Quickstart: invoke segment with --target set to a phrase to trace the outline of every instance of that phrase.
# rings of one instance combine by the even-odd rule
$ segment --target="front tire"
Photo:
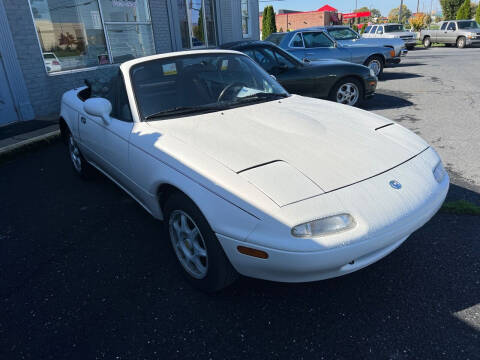
[[[365,62],[365,66],[366,66],[373,70],[376,76],[378,77],[383,74],[384,66],[384,62],[383,58],[377,55],[371,55]]]
[[[356,106],[362,101],[364,94],[363,88],[361,84],[357,79],[353,78],[347,78],[339,81],[334,87],[331,92],[330,96],[330,100],[339,103],[351,106]]]
[[[92,169],[91,165],[87,162],[81,153],[75,140],[71,132],[68,132],[67,137],[67,143],[70,157],[74,171],[79,175],[84,178],[90,177]]]
[[[184,275],[193,286],[203,291],[210,292],[218,291],[233,283],[237,279],[238,274],[228,260],[217,238],[203,215],[196,205],[186,196],[179,191],[169,196],[164,207],[165,221],[173,250]]]
[[[423,40],[423,44],[424,48],[430,48],[432,44],[431,41],[430,37],[425,37]]]
[[[466,38],[462,36],[458,38],[456,44],[459,49],[462,49],[466,47]]]

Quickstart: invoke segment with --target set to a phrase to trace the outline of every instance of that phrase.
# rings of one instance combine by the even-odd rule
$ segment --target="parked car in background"
[[[285,33],[275,33],[270,35],[266,40],[274,43],[302,60],[314,61],[326,59],[335,59],[364,65],[372,69],[376,76],[380,76],[386,64],[394,63],[395,53],[393,49],[380,46],[341,44],[334,39],[324,30],[320,30],[317,28],[308,28]]]
[[[216,291],[232,283],[239,273],[251,277],[284,282],[306,282],[341,276],[361,269],[387,256],[430,219],[442,205],[449,187],[449,178],[437,153],[420,137],[398,124],[369,112],[331,102],[290,94],[250,58],[240,52],[220,50],[202,50],[154,55],[125,62],[112,80],[105,97],[100,97],[87,87],[72,89],[62,97],[60,128],[67,144],[74,171],[87,177],[91,165],[102,171],[167,227],[169,240],[159,231],[157,240],[162,248],[171,247],[181,270],[194,286],[207,291]]]
[[[459,48],[464,48],[476,44],[480,44],[480,26],[475,20],[453,20],[451,21],[445,21],[440,23],[440,30],[422,30],[420,33],[420,38],[425,48],[429,48],[433,43],[439,43],[449,45],[455,45]]]
[[[57,72],[62,70],[62,68],[61,64],[59,60],[54,53],[50,52],[45,52],[47,53],[43,53],[44,62],[48,72]]]
[[[264,41],[241,41],[224,44],[220,48],[239,51],[245,53],[257,62],[262,68],[275,77],[284,88],[291,93],[306,96],[329,99],[347,105],[355,106],[365,99],[374,96],[377,84],[377,79],[373,71],[365,66],[337,60],[327,60],[304,62],[270,42]]]
[[[394,49],[395,53],[395,57],[393,63],[401,63],[401,57],[406,56],[408,52],[404,41],[398,38],[372,38],[363,37],[348,26],[334,25],[336,26],[327,26],[323,28],[328,32],[328,34],[338,42],[342,44],[364,45],[388,47]]]
[[[363,32],[362,37],[367,38],[378,38],[399,39],[404,42],[405,46],[408,50],[412,50],[417,44],[416,34],[413,32],[405,30],[403,24],[398,24],[390,23],[388,24],[383,24],[367,26],[364,33]]]

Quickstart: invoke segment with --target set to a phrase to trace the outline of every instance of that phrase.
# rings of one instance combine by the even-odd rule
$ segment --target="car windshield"
[[[130,71],[132,84],[142,119],[147,120],[188,114],[212,112],[259,102],[270,101],[289,96],[287,92],[278,83],[250,58],[244,55],[225,53],[218,53],[206,54],[197,54],[172,57],[143,62],[133,66]]]
[[[358,39],[360,38],[358,34],[354,31],[348,28],[340,28],[338,29],[332,29],[328,30],[329,34],[336,40],[353,40]]]
[[[460,21],[462,22],[458,22],[458,28],[461,29],[473,28],[477,29],[480,28],[479,24],[475,21]]]
[[[43,54],[44,58],[45,59],[55,59],[55,56],[52,54],[45,53]]]
[[[405,31],[403,25],[399,24],[397,25],[386,25],[384,26],[385,30],[385,33],[397,32],[401,32]]]
[[[280,45],[281,42],[286,35],[287,34],[279,33],[274,33],[267,37],[266,41],[269,41],[277,45]]]

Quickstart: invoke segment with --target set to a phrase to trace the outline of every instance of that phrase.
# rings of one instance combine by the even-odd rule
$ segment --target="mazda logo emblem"
[[[399,182],[395,180],[391,180],[389,183],[392,188],[398,190],[402,188],[402,186]]]

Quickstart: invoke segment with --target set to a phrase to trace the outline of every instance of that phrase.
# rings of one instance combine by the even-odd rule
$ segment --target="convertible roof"
[[[186,56],[198,54],[216,54],[214,53],[223,54],[233,54],[244,55],[237,51],[232,50],[212,49],[207,50],[197,50],[183,51],[173,52],[158,54],[153,55],[139,58],[127,61],[121,64],[120,67],[123,70],[127,69],[134,65],[144,62],[160,59],[168,58],[173,57]]]

